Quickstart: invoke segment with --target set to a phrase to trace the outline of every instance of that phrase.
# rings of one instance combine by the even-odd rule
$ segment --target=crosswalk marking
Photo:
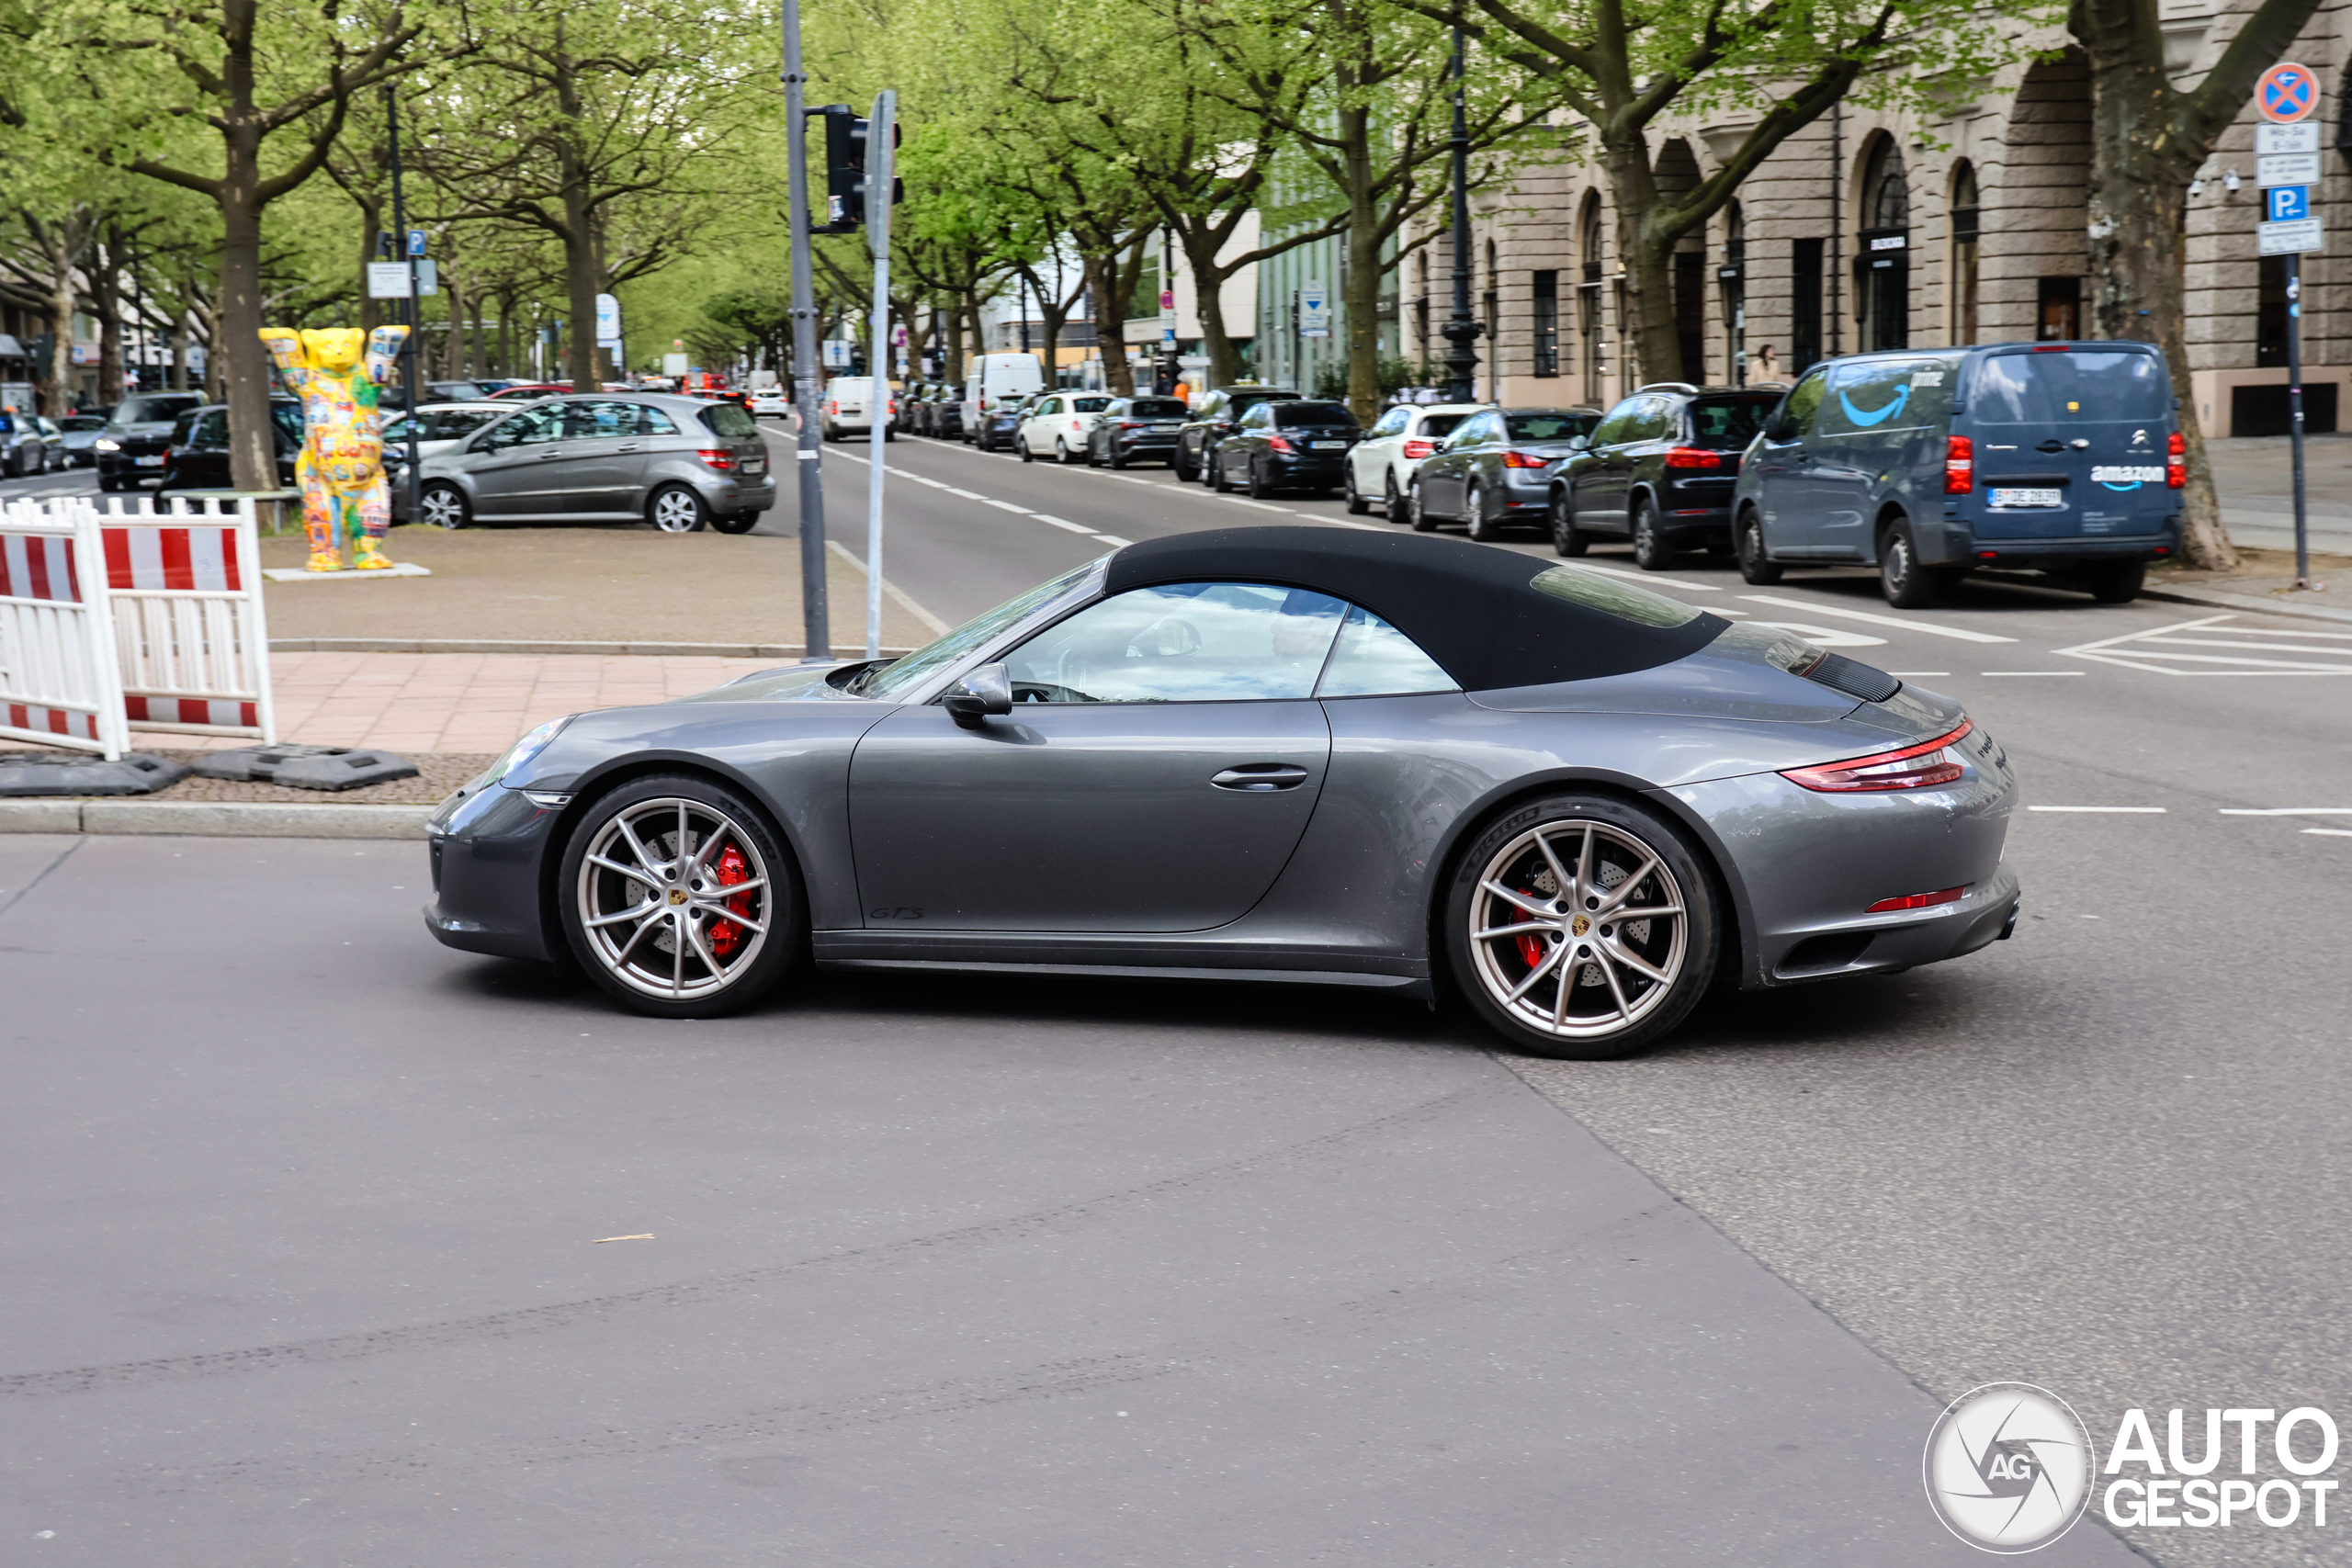
[[[2070,655],[2130,669],[2177,676],[2278,675],[2352,675],[2352,634],[2295,628],[2281,630],[2231,625],[2239,615],[2229,613],[2131,633],[2056,650],[2061,655]],[[2232,649],[2228,652],[2198,652],[2190,649]]]

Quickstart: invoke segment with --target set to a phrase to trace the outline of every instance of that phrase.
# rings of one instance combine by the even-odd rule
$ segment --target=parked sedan
[[[975,444],[982,452],[992,452],[1012,445],[1033,399],[1029,396],[1008,395],[1001,398],[982,414],[975,436]]]
[[[421,462],[420,520],[453,530],[475,522],[645,520],[662,531],[683,534],[712,526],[728,533],[747,532],[775,499],[765,441],[752,415],[733,403],[668,395],[571,397],[532,403],[481,429],[458,447]],[[405,501],[395,487],[396,515]]]
[[[1182,400],[1170,397],[1141,396],[1114,400],[1088,432],[1086,457],[1090,466],[1121,468],[1135,461],[1151,459],[1172,462],[1179,437],[1189,411]]]
[[[143,479],[161,477],[176,421],[206,403],[201,394],[190,390],[131,395],[116,407],[94,444],[101,491],[137,489]]]
[[[233,486],[229,412],[226,405],[206,405],[183,413],[175,425],[157,493],[232,490]],[[303,444],[305,426],[300,404],[291,398],[273,398],[269,403],[277,485],[288,490],[296,484],[296,463]]]
[[[56,424],[38,415],[16,412],[0,413],[0,471],[16,478],[41,474],[67,466],[62,450],[62,434]]]
[[[1563,557],[1582,555],[1594,536],[1630,537],[1636,564],[1651,570],[1670,568],[1678,551],[1697,544],[1720,556],[1732,552],[1732,504],[1745,451],[1780,400],[1779,390],[1698,388],[1679,382],[1645,386],[1608,411],[1584,450],[1560,467],[1553,483],[1550,525],[1555,547]]]
[[[1046,393],[1030,404],[1014,437],[1014,446],[1024,463],[1047,455],[1063,464],[1076,463],[1083,458],[1090,432],[1114,400],[1106,394],[1061,391]]]
[[[107,423],[106,414],[94,412],[72,414],[57,423],[62,437],[62,467],[94,467],[96,456],[95,444]]]
[[[477,430],[512,412],[514,404],[487,400],[424,405],[413,417],[416,427],[416,449],[420,460],[454,449]],[[388,468],[406,462],[411,416],[400,415],[385,423],[381,433],[384,457]]]
[[[1492,405],[1474,404],[1399,405],[1385,412],[1349,455],[1345,480],[1346,507],[1351,514],[1363,515],[1376,500],[1383,504],[1389,522],[1408,523],[1406,501],[1415,471],[1463,421]]]
[[[1218,444],[1235,428],[1243,415],[1257,403],[1272,400],[1298,400],[1302,395],[1293,389],[1248,383],[1208,389],[1192,405],[1188,421],[1181,430],[1172,466],[1179,479],[1212,482],[1217,471],[1212,460]]]
[[[1221,492],[1242,486],[1251,497],[1264,497],[1282,490],[1325,493],[1341,481],[1348,450],[1362,437],[1362,428],[1348,405],[1339,402],[1297,400],[1261,400],[1250,408],[1214,450],[1212,488]]]
[[[1749,989],[1909,967],[1968,954],[2011,931],[2021,893],[2001,852],[2017,790],[2005,753],[1955,703],[1768,626],[1735,624],[1618,579],[1454,540],[1285,526],[1176,534],[1126,547],[1045,583],[899,660],[771,670],[687,699],[581,714],[538,727],[431,816],[429,930],[454,949],[577,965],[620,1005],[655,1017],[704,1017],[747,1006],[809,967],[961,970],[1322,983],[1425,999],[1450,984],[1515,1051],[1581,1059],[1622,1055],[1668,1035],[1718,979]]]
[[[1442,522],[1465,523],[1470,538],[1489,543],[1511,524],[1543,525],[1549,513],[1550,477],[1557,465],[1580,450],[1602,417],[1597,409],[1518,409],[1486,410],[1466,419],[1419,468],[1411,483],[1408,509],[1413,528],[1427,533]]]

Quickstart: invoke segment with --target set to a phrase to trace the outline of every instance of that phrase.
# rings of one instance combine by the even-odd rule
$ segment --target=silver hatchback
[[[752,416],[735,404],[670,396],[592,395],[536,400],[481,430],[458,446],[421,461],[419,520],[450,529],[479,522],[645,520],[664,532],[685,533],[711,526],[727,533],[746,533],[776,498],[767,446]],[[395,514],[406,515],[405,486],[395,486]]]

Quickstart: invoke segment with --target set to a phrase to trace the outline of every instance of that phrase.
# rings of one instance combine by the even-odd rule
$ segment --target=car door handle
[[[631,442],[620,445],[615,449],[619,452],[633,452],[641,449],[641,443]]]
[[[560,446],[549,446],[538,454],[540,459],[545,460],[562,456]]]
[[[1228,790],[1261,793],[1290,789],[1306,781],[1308,770],[1295,765],[1264,762],[1240,765],[1219,772],[1210,781],[1214,786]]]

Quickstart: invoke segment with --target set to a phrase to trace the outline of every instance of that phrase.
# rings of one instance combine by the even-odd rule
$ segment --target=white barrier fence
[[[87,499],[10,502],[0,515],[0,545],[6,565],[0,587],[0,734],[121,755],[129,728],[277,739],[253,502],[111,498],[103,512]]]

